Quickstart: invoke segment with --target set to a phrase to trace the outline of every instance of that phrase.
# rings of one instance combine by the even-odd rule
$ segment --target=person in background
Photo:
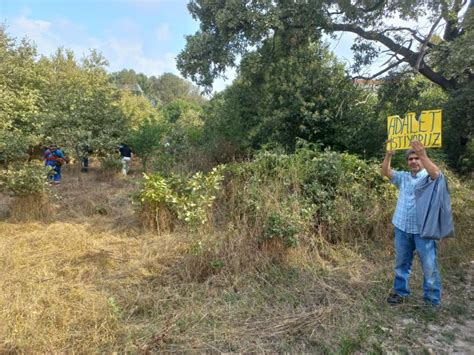
[[[88,144],[77,145],[76,149],[79,155],[81,162],[81,172],[86,173],[88,172],[89,164],[89,157],[90,155],[93,151]]]
[[[50,180],[53,184],[58,185],[60,184],[62,176],[61,173],[61,167],[66,163],[66,159],[64,153],[59,149],[57,145],[51,144],[45,151],[43,154],[44,162],[45,160],[45,165],[50,167],[53,169],[54,173],[50,176]]]
[[[132,157],[132,151],[129,146],[125,144],[121,144],[119,148],[122,164],[122,175],[127,176]]]
[[[434,180],[440,176],[440,169],[430,160],[422,143],[415,141],[410,143],[413,149],[406,151],[407,163],[410,171],[396,171],[391,169],[391,161],[394,151],[387,151],[381,169],[382,174],[390,179],[391,183],[398,187],[400,191],[396,208],[392,221],[395,231],[395,249],[396,253],[395,268],[395,277],[392,292],[386,301],[392,305],[403,303],[410,294],[409,281],[414,253],[416,251],[420,259],[424,277],[423,286],[425,303],[437,307],[441,301],[441,283],[437,260],[437,240],[421,238],[421,227],[417,217],[415,198],[415,188],[427,175]]]

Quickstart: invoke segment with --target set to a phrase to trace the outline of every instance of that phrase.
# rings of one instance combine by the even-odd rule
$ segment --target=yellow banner
[[[442,134],[441,130],[442,124],[442,109],[432,110],[422,111],[418,117],[414,112],[407,113],[406,117],[394,116],[387,116],[387,129],[389,142],[386,148],[388,150],[405,150],[411,148],[410,143],[413,140],[418,140],[426,147],[441,147],[442,139]]]

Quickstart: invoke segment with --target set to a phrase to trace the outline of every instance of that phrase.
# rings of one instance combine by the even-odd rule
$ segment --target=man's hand
[[[393,156],[395,153],[395,151],[390,149],[388,150],[386,150],[386,155],[391,156]],[[389,139],[388,139],[385,141],[385,145],[389,144],[390,142],[391,144],[391,140]]]
[[[424,168],[425,168],[430,176],[433,180],[437,178],[439,176],[440,172],[439,168],[430,160],[428,156],[425,148],[421,142],[417,141],[411,141],[410,144],[422,163]]]
[[[381,174],[391,179],[393,178],[393,171],[390,166],[392,156],[396,153],[392,150],[387,150],[385,156],[384,160],[381,167]],[[386,140],[385,145],[386,143],[386,145],[390,143],[390,140]]]
[[[414,140],[410,142],[410,143],[413,149],[418,156],[419,157],[427,157],[426,149],[425,148],[421,142]]]

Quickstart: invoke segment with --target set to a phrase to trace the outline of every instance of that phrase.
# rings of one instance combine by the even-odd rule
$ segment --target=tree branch
[[[428,35],[423,43],[417,58],[415,66],[414,65],[414,69],[417,73],[419,70],[419,68],[425,54],[426,50],[427,44],[431,38],[435,30],[442,18],[442,16],[443,15],[439,16],[436,22],[432,26]]]
[[[459,13],[462,9],[466,2],[467,1],[457,0],[453,4],[452,9],[448,9],[448,3],[445,1],[441,1],[441,5],[442,9],[441,14],[442,18],[444,19],[446,23],[445,30],[442,38],[446,41],[452,41],[461,34],[458,21],[459,19]],[[453,16],[449,13],[455,13],[456,17]],[[468,6],[472,6],[473,2],[471,0],[471,4]]]
[[[360,10],[367,13],[370,12],[377,10],[380,6],[384,4],[385,0],[380,0],[371,7],[367,8],[360,8]]]
[[[341,31],[354,33],[365,39],[378,42],[391,50],[391,51],[399,53],[404,59],[407,62],[414,68],[416,64],[418,55],[417,53],[408,48],[393,41],[390,37],[386,36],[379,32],[371,31],[367,31],[353,24],[341,24],[335,23],[328,26],[328,31]],[[419,69],[419,73],[423,75],[431,81],[439,85],[445,90],[454,89],[457,87],[456,81],[447,79],[443,76],[435,71],[428,65],[424,65]]]
[[[360,76],[356,76],[352,78],[354,79],[360,79],[367,80],[371,80],[377,77],[395,67],[405,61],[405,60],[403,57],[401,60],[400,58],[397,62],[393,63],[387,67],[375,74],[369,77]]]
[[[414,30],[410,28],[404,27],[391,27],[393,28],[388,28],[380,32],[381,34],[385,34],[386,32],[403,31],[407,31],[411,33],[412,37],[421,43],[425,43],[426,40],[422,39],[424,38],[419,37],[417,31]],[[433,48],[433,44],[429,42],[428,41],[426,45],[430,48]]]

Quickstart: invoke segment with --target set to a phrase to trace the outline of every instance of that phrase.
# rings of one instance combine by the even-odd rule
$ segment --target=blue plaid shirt
[[[393,171],[393,178],[389,181],[399,188],[399,196],[395,212],[392,221],[393,225],[404,232],[412,234],[420,234],[420,227],[417,218],[415,199],[415,188],[419,181],[424,177],[428,175],[427,171],[423,169],[414,176],[412,176],[411,172],[407,172]]]

